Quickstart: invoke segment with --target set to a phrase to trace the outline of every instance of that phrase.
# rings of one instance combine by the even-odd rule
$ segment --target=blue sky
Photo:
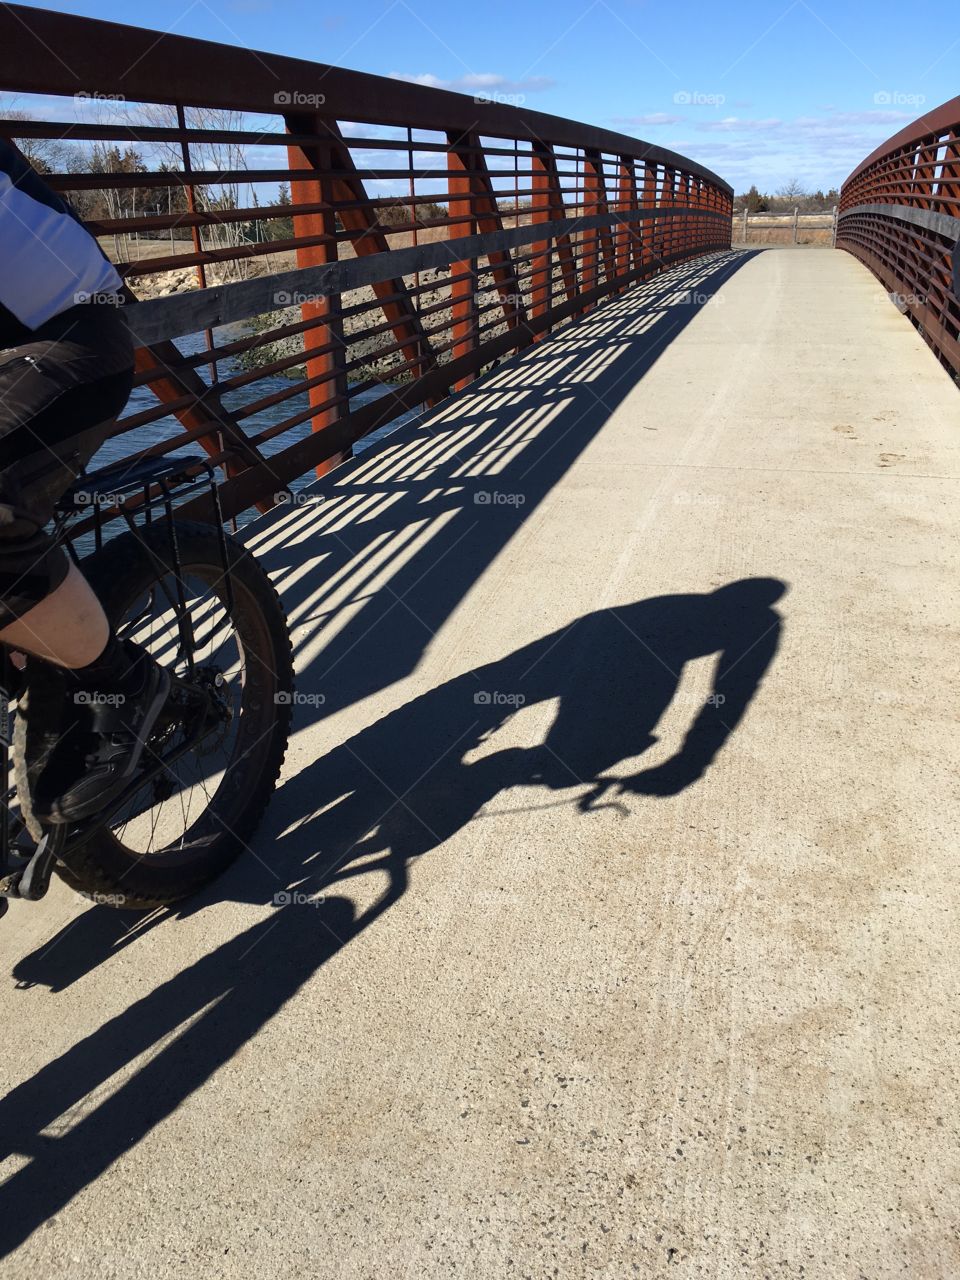
[[[796,177],[809,189],[835,187],[866,154],[905,124],[960,92],[960,37],[955,0],[919,0],[912,4],[859,0],[736,0],[666,4],[642,0],[493,0],[469,5],[457,0],[156,0],[138,10],[146,26],[420,81],[474,93],[480,90],[538,109],[619,130],[672,148],[709,165],[741,191],[752,183],[770,191]],[[42,7],[123,22],[132,20],[130,0],[47,1]]]

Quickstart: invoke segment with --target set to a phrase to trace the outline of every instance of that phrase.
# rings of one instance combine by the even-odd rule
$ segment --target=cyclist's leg
[[[109,624],[98,599],[77,566],[70,561],[64,580],[32,608],[0,630],[0,643],[70,669],[81,668],[96,660],[105,650],[110,636]]]
[[[133,354],[126,328],[112,310],[87,304],[64,313],[35,333],[33,341],[0,356],[0,609],[0,640],[72,670],[66,678],[63,733],[43,773],[33,807],[39,817],[54,821],[75,821],[92,814],[121,787],[137,765],[147,736],[169,689],[169,678],[144,652],[113,637],[95,594],[45,529],[57,500],[100,445],[130,392]]]
[[[46,530],[56,502],[102,442],[129,393],[132,377],[132,349],[126,329],[112,308],[89,304],[71,308],[37,330],[29,343],[0,352],[0,641],[68,667],[80,667],[98,658],[108,642],[108,627],[95,596]]]

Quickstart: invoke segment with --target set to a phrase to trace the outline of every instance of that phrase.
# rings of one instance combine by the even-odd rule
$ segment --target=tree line
[[[27,160],[40,174],[147,175],[169,177],[169,182],[140,186],[135,184],[67,192],[68,200],[85,221],[117,220],[134,217],[187,214],[189,207],[182,167],[174,158],[162,158],[152,170],[136,146],[123,147],[96,142],[88,150],[54,139],[16,138],[16,143]],[[263,216],[253,215],[248,222],[237,222],[237,229],[247,240],[280,241],[293,239],[293,211],[289,185],[281,183],[273,207],[265,205]],[[239,208],[238,191],[194,185],[194,207],[201,212],[229,211]],[[412,206],[397,198],[378,208],[378,224],[385,228],[407,225],[414,221]],[[416,202],[416,223],[420,226],[447,215],[447,207],[432,201]],[[154,232],[140,231],[141,235],[169,236],[169,229]],[[261,204],[255,188],[250,196],[254,210]],[[178,234],[188,237],[191,230],[185,225]],[[27,119],[24,115],[10,114],[15,118]],[[343,230],[338,216],[336,229]]]
[[[169,181],[156,185],[129,185],[68,192],[68,197],[84,221],[117,220],[154,215],[180,215],[189,212],[178,145],[165,147],[152,169],[137,147],[96,142],[87,147],[57,139],[19,137],[14,140],[38,173],[169,176]],[[779,187],[773,194],[761,193],[756,184],[734,197],[734,212],[808,213],[829,212],[840,202],[838,189],[808,191],[796,178]],[[232,221],[231,241],[287,241],[293,238],[292,205],[289,184],[280,184],[275,199],[264,206],[263,215],[252,212],[249,220]],[[378,208],[378,224],[385,229],[416,223],[420,227],[448,216],[447,206],[435,201],[418,201],[414,207],[401,198],[392,198]],[[205,213],[228,212],[245,206],[257,210],[260,204],[251,172],[250,197],[241,199],[241,184],[194,185],[195,209]],[[246,166],[239,148],[228,144],[215,147],[205,144],[196,151],[210,151],[210,156],[197,156],[193,164],[209,159],[211,169],[241,170]],[[517,215],[529,211],[530,199],[497,201],[500,213]],[[204,126],[224,128],[237,127],[238,121],[216,117],[199,121]],[[185,225],[172,231],[175,237],[189,238],[190,228]],[[7,119],[29,120],[25,112],[7,111]],[[139,234],[170,237],[169,229]],[[167,118],[158,118],[157,123],[168,124]],[[343,229],[338,217],[337,230]]]
[[[836,187],[824,192],[822,188],[810,193],[799,180],[794,179],[782,186],[772,195],[761,193],[754,183],[747,192],[737,195],[734,200],[734,212],[741,214],[745,208],[749,214],[766,212],[777,213],[793,213],[796,209],[803,213],[831,212],[834,207],[839,204],[840,194]]]

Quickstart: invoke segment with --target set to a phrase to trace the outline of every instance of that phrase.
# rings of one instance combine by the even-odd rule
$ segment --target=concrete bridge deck
[[[946,1277],[960,1269],[957,1039],[960,1034],[957,675],[960,402],[950,379],[865,269],[844,253],[808,248],[723,255],[638,287],[523,355],[339,473],[322,503],[291,506],[251,530],[290,607],[303,700],[282,784],[254,849],[201,900],[139,923],[77,902],[63,887],[4,921],[3,1071],[12,1084],[1,1126],[11,1142],[0,1216],[10,1267],[37,1276],[625,1276]],[[270,905],[286,889],[326,895],[324,905]]]

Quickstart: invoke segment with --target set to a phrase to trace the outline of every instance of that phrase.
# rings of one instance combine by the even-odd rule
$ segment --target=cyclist
[[[93,815],[121,791],[138,765],[151,728],[169,692],[169,676],[143,649],[115,637],[99,602],[83,575],[46,530],[57,500],[96,452],[125,403],[132,384],[134,349],[118,308],[123,299],[120,276],[66,202],[45,185],[12,142],[0,137],[0,643],[59,666],[64,672],[66,713],[60,738],[48,755],[33,797],[34,813],[45,822],[74,822]]]

